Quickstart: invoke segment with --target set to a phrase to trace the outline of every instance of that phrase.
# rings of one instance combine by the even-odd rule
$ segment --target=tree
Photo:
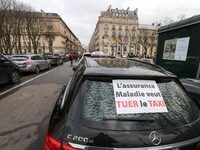
[[[31,11],[29,12],[27,12],[25,19],[26,19],[25,24],[25,29],[28,37],[29,49],[31,49],[31,44],[32,44],[35,55],[36,54],[38,53],[37,50],[39,43],[40,38],[44,35],[44,31],[45,29],[43,24],[41,20],[41,14],[39,12]]]
[[[21,44],[22,46],[21,40],[23,35],[24,37],[25,33],[25,29],[24,31],[26,15],[27,16],[31,16],[26,14],[29,14],[30,10],[32,10],[32,7],[24,4],[25,3],[19,2],[18,2],[15,0],[0,0],[0,23],[1,21],[0,28],[0,52],[3,53],[8,54],[12,54],[14,51],[12,50],[15,50],[16,53],[22,53],[22,49]]]
[[[16,53],[18,54],[22,54],[22,42],[21,44],[22,36],[26,35],[25,34],[24,25],[26,12],[30,10],[28,10],[29,8],[29,6],[22,3],[18,3],[16,6],[15,13],[14,12],[15,24],[15,32],[13,36],[16,36],[16,38],[15,38],[17,43],[16,48]]]
[[[163,26],[166,25],[176,22],[186,19],[186,15],[185,14],[182,14],[178,15],[178,16],[175,20],[171,17],[165,17],[163,20],[157,21],[154,23],[152,24],[157,24],[158,25],[159,24]]]
[[[150,31],[144,29],[140,31],[140,34],[138,39],[138,43],[142,46],[143,52],[143,57],[145,57],[146,59],[147,55],[148,50],[150,50],[150,55],[151,55],[153,48],[153,47],[157,45],[157,32],[156,30]]]
[[[15,4],[15,1],[11,0],[1,0],[0,4],[1,10],[1,27],[0,26],[1,33],[0,40],[1,48],[1,52],[7,54],[12,54],[14,48],[16,44],[16,40],[15,37],[12,36],[14,32],[14,19],[13,15],[14,13],[13,9]]]

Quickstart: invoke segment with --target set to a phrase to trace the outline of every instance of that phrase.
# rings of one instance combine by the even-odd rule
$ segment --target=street
[[[62,88],[62,86],[68,83],[69,79],[73,72],[70,66],[69,61],[60,66],[47,71],[42,72],[37,75],[28,75],[22,76],[21,83],[29,80],[27,83],[0,96],[0,119],[1,117],[0,126],[0,150],[6,150],[10,149],[23,150],[25,149],[30,150],[36,150],[43,149],[44,143],[44,139],[51,113],[57,98]],[[0,93],[8,89],[14,87],[6,85],[0,88]],[[32,78],[33,80],[30,80]]]

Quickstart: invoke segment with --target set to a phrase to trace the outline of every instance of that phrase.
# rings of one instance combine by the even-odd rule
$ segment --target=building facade
[[[55,13],[45,13],[44,11],[38,12],[28,12],[28,11],[21,12],[22,15],[18,17],[12,16],[3,19],[4,23],[2,23],[0,35],[0,53],[7,54],[16,54],[39,53],[43,53],[50,52],[62,54],[71,53],[69,52],[75,53],[83,51],[83,47],[80,41],[70,29],[67,25],[59,15]],[[14,10],[12,14],[16,13]],[[10,30],[12,32],[6,32]]]
[[[140,25],[138,19],[138,9],[133,10],[135,11],[130,11],[128,7],[125,11],[124,9],[121,10],[117,8],[113,10],[110,5],[109,8],[105,11],[101,12],[101,15],[100,15],[94,32],[91,38],[89,46],[89,50],[90,52],[95,51],[101,51],[108,54],[108,55],[117,56],[127,56],[129,52],[130,53],[134,54],[136,56],[144,56],[142,55],[148,56],[152,56],[156,49],[157,33],[157,31],[158,27],[153,25]],[[154,41],[153,45],[150,41]],[[146,38],[148,39],[143,39]],[[152,40],[149,39],[151,38]]]
[[[83,47],[80,41],[79,40],[59,15],[55,13],[46,13],[42,12],[42,22],[46,28],[46,31],[40,41],[39,45],[39,49],[43,51],[43,52],[47,52],[52,51],[56,53],[65,53],[76,52],[81,52],[83,51]]]

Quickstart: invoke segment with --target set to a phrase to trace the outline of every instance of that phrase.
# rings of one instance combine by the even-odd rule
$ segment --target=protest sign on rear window
[[[115,100],[116,106],[117,114],[125,114],[144,113],[161,113],[168,112],[165,102],[160,91],[156,82],[151,80],[112,80],[113,84]]]

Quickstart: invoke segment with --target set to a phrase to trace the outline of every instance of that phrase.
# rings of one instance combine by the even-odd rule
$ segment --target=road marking
[[[46,72],[35,77],[20,84],[13,87],[12,88],[5,91],[1,93],[0,92],[0,96],[1,96],[11,91],[24,85],[36,79],[49,73],[56,69],[57,69],[57,67],[53,69]]]

